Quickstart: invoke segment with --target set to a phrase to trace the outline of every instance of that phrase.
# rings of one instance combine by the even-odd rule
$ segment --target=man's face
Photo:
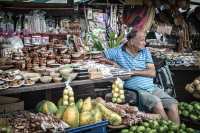
[[[144,49],[146,44],[145,41],[145,36],[144,32],[140,31],[139,32],[138,31],[136,35],[133,39],[129,40],[131,41],[130,45],[131,43],[131,46],[139,50],[143,49],[143,47]]]

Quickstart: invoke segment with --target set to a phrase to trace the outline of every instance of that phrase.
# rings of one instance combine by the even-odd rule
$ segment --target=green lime
[[[195,116],[196,115],[191,114],[190,117],[192,120],[197,120],[199,118]]]
[[[162,127],[164,131],[168,131],[168,126],[167,125],[163,125]]]
[[[122,128],[121,133],[129,133],[129,130],[127,129],[123,129]]]
[[[173,124],[170,128],[172,129],[170,130],[177,131],[179,127],[179,126],[175,124]]]
[[[194,106],[195,109],[200,110],[200,105],[197,103],[195,103]]]
[[[145,127],[143,126],[138,126],[137,131],[141,132],[145,131]]]
[[[129,129],[132,131],[136,131],[137,127],[138,126],[133,126]]]
[[[183,112],[182,110],[182,115],[186,117],[190,116],[189,115],[189,112],[185,110]]]
[[[154,121],[153,123],[156,127],[160,125],[159,124],[158,121]]]
[[[186,129],[188,133],[195,133],[195,130],[191,128],[188,128]]]
[[[144,122],[143,125],[145,127],[149,127],[149,123],[148,122]]]
[[[154,129],[152,131],[151,129],[152,133],[157,133],[157,131],[158,130]]]
[[[193,111],[193,106],[191,105],[188,106],[188,110],[189,112]]]
[[[145,131],[148,133],[151,131],[151,128],[147,127]]]
[[[179,112],[180,116],[182,113],[182,111],[180,109]]]
[[[163,133],[165,131],[164,127],[159,127],[158,130],[158,132]]]
[[[186,127],[186,125],[182,123],[181,125],[180,123],[180,129],[183,129],[183,131]]]

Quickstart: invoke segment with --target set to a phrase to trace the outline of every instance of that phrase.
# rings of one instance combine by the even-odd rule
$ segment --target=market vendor
[[[164,119],[169,119],[173,121],[178,124],[180,123],[177,105],[177,101],[155,85],[153,83],[153,79],[156,75],[155,68],[150,51],[146,48],[145,47],[145,36],[144,32],[140,31],[131,31],[127,36],[127,42],[123,44],[116,48],[114,48],[108,49],[104,51],[104,56],[108,59],[114,62],[118,65],[123,68],[131,71],[132,77],[129,79],[125,81],[124,87],[126,88],[138,90],[141,95],[141,99],[142,107],[145,109],[154,113],[160,114]]]

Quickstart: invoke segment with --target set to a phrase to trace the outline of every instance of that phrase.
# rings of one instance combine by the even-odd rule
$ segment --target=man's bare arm
[[[132,76],[142,76],[151,77],[155,77],[156,75],[155,67],[154,64],[147,64],[147,69],[143,70],[135,70],[131,72]]]

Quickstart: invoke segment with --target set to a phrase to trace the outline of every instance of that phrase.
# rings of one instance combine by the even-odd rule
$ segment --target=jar
[[[41,43],[41,35],[32,35],[32,45],[40,45]]]
[[[31,45],[31,36],[24,36],[24,45],[26,46],[27,45]]]
[[[41,40],[41,44],[44,45],[50,44],[49,43],[49,36],[42,36]]]
[[[46,62],[47,62],[46,58],[40,58],[40,66],[46,66]]]

